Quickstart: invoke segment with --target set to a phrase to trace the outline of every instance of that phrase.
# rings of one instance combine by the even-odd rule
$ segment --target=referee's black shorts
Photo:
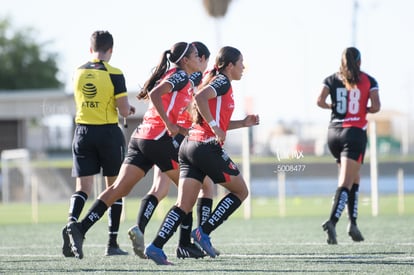
[[[97,125],[90,125],[78,124],[75,129],[72,147],[73,160],[72,175],[74,177],[80,177],[98,174],[102,170],[103,176],[117,176],[125,156],[125,138],[120,128],[117,124]]]
[[[347,128],[335,127],[330,127],[328,130],[328,146],[330,151],[335,158],[338,164],[340,162],[340,158],[345,157],[356,161],[362,164],[363,162],[366,149],[367,140],[367,136],[366,131],[360,128],[354,127]]]
[[[206,143],[194,141],[189,141],[187,137],[186,137],[181,144],[179,152],[180,172],[180,178],[192,178],[202,182],[206,175],[210,177],[214,183],[224,183],[230,181],[230,176],[237,176],[240,172],[238,168],[220,145],[216,142],[206,142]]]

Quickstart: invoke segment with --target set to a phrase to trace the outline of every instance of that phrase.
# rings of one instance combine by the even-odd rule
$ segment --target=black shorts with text
[[[125,139],[122,131],[117,124],[101,125],[91,125],[77,124],[75,130],[72,145],[73,164],[72,173],[72,177],[80,177],[98,174],[102,170],[103,176],[117,176],[120,168],[125,156]]]

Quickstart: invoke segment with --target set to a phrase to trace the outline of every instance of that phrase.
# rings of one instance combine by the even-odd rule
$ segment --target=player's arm
[[[329,95],[329,89],[328,87],[324,85],[317,99],[317,106],[318,106],[323,109],[330,109],[332,108],[332,104],[329,103],[328,104],[327,99]]]
[[[231,120],[228,127],[228,130],[231,130],[245,127],[249,127],[257,125],[260,123],[259,115],[247,115],[244,119],[240,120]]]
[[[126,117],[135,113],[135,107],[129,104],[128,96],[127,95],[116,98],[116,103],[119,114],[123,117]]]
[[[210,111],[209,105],[208,103],[209,99],[211,99],[217,96],[215,90],[210,86],[206,86],[200,90],[196,95],[195,93],[194,99],[196,103],[197,108],[199,112],[204,119],[209,125],[212,130],[215,134],[219,142],[224,142],[226,134],[223,130],[219,128],[219,126],[214,119]]]
[[[381,106],[380,100],[379,97],[379,93],[378,89],[376,90],[372,90],[370,93],[370,107],[367,108],[367,112],[371,113],[375,113],[379,111]]]
[[[162,95],[169,93],[173,89],[172,84],[166,81],[163,81],[153,89],[150,91],[148,95],[151,101],[158,113],[168,131],[171,136],[176,136],[179,132],[179,127],[171,122],[168,117],[164,108],[162,101]]]

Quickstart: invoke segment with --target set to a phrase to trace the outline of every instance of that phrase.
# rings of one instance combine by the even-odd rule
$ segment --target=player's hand
[[[168,134],[173,137],[180,133],[180,127],[178,125],[170,123],[168,123],[167,128]]]
[[[258,125],[260,124],[260,120],[259,115],[248,115],[244,118],[243,123],[244,127],[248,127]]]
[[[179,134],[184,135],[182,136],[187,136],[189,131],[189,129],[179,126],[178,125],[179,129]]]
[[[129,111],[128,115],[132,115],[136,113],[135,112],[136,110],[134,106],[130,105],[129,107]]]
[[[217,143],[218,141],[221,145],[222,144],[224,143],[226,138],[226,134],[222,129],[217,126],[215,126],[211,128],[215,134],[216,135]]]

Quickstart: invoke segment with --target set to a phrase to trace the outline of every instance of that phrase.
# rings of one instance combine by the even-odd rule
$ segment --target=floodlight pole
[[[371,181],[371,194],[372,212],[372,216],[378,216],[378,211],[379,207],[378,202],[378,171],[377,166],[378,168],[377,149],[377,145],[376,138],[377,140],[376,131],[376,123],[374,119],[372,122],[371,120],[369,125],[370,135],[370,159]]]
[[[352,12],[353,10],[352,17],[352,33],[351,42],[352,46],[356,46],[357,42],[357,21],[359,6],[358,0],[354,0],[353,3],[353,7]]]
[[[243,177],[246,183],[248,190],[249,191],[248,196],[244,202],[244,218],[246,219],[250,219],[252,210],[251,209],[251,177],[250,156],[250,146],[251,142],[249,132],[250,129],[247,127],[243,129],[242,150],[242,159],[243,173]]]

